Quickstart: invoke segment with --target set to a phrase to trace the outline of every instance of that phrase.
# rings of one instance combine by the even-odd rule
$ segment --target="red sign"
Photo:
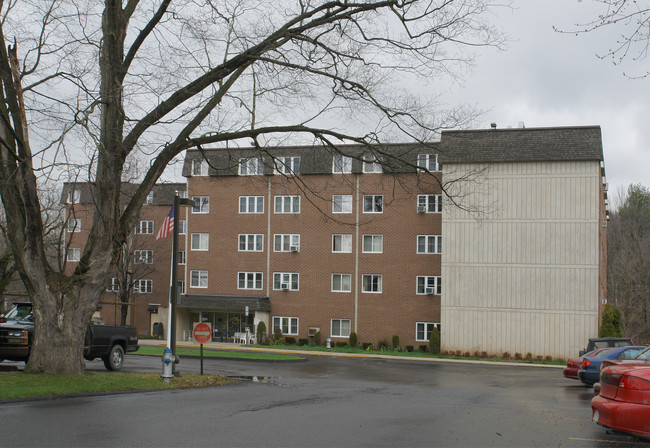
[[[212,332],[210,324],[206,323],[194,323],[193,334],[194,339],[197,343],[202,344],[209,342],[211,340]]]

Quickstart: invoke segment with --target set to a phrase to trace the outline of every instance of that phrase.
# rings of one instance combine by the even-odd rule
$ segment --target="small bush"
[[[501,357],[506,360],[511,359],[511,355],[510,353],[506,351],[505,353],[504,351]]]
[[[344,341],[336,341],[335,346],[338,348],[348,347],[348,343]]]
[[[363,342],[362,345],[362,349],[367,351],[368,350],[373,348],[372,343],[367,342]]]
[[[392,338],[392,347],[395,348],[399,347],[400,343],[400,339],[398,335],[393,335]]]
[[[543,360],[543,356],[541,355],[537,355],[536,358],[537,361],[541,361]]]
[[[461,357],[462,355],[462,351],[460,350],[456,350],[455,352],[455,356],[457,357]]]
[[[548,355],[545,357],[545,361],[549,362],[552,361],[552,357]]]
[[[427,345],[419,345],[419,351],[422,352],[427,352],[428,350],[428,349]]]
[[[385,339],[380,339],[377,344],[377,348],[381,350],[382,349],[387,349],[388,347],[388,341]]]
[[[435,326],[431,332],[429,340],[429,347],[431,352],[435,354],[439,354],[440,352],[440,348],[441,344],[440,335],[438,330]]]
[[[517,352],[516,352],[514,356],[514,359],[517,360],[521,360],[522,358],[522,357],[521,353]]]
[[[351,332],[349,338],[349,343],[350,347],[357,347],[358,343],[358,340],[356,332]]]
[[[298,345],[300,346],[304,346],[308,345],[308,339],[304,338],[300,338],[298,341]]]
[[[488,358],[488,353],[486,351],[482,351],[481,354],[481,358]]]
[[[475,351],[472,355],[472,357],[476,358],[480,358],[480,353],[477,351]]]
[[[314,345],[319,346],[321,345],[321,335],[320,331],[318,331],[314,334],[313,339],[314,337]]]
[[[280,345],[284,343],[284,340],[282,336],[282,330],[279,328],[278,327],[275,331],[273,340],[272,341],[273,345]]]
[[[407,345],[406,347],[406,351],[409,352],[413,352],[414,348],[414,346],[412,345]]]
[[[528,361],[532,360],[533,355],[531,354],[533,353],[528,352],[525,357],[525,360],[529,360]]]
[[[257,343],[259,344],[263,344],[267,343],[267,331],[265,323],[262,320],[258,325],[256,331],[256,335]]]
[[[285,337],[285,341],[286,345],[295,345],[296,343],[296,339],[295,337],[287,336],[289,337]]]

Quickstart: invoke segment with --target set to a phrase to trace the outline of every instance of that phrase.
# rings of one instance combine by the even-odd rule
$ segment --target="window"
[[[439,333],[441,328],[439,323],[421,322],[416,322],[416,341],[428,341],[432,332],[433,328],[438,328]]]
[[[239,175],[260,175],[264,174],[264,167],[261,158],[243,158],[239,160]]]
[[[241,196],[239,199],[239,213],[252,214],[260,214],[264,212],[264,196]]]
[[[178,282],[177,280],[177,285],[178,293],[180,294],[184,294],[186,293],[185,288],[185,281],[181,280],[179,280]]]
[[[417,254],[440,254],[442,247],[442,235],[418,235],[417,240]]]
[[[147,220],[142,220],[136,224],[135,229],[135,233],[138,234],[153,234],[154,222],[155,221]]]
[[[383,235],[363,235],[363,253],[379,253],[383,252]]]
[[[79,219],[70,218],[68,221],[68,225],[67,230],[69,233],[80,232],[81,230],[81,220]]]
[[[418,195],[418,212],[435,213],[440,213],[442,210],[442,195],[436,194],[430,195]]]
[[[134,250],[134,263],[137,264],[152,264],[153,262],[153,250]]]
[[[441,295],[441,276],[417,276],[417,287],[416,294],[432,294]]]
[[[383,213],[383,195],[363,195],[363,213]]]
[[[202,251],[207,251],[209,247],[209,234],[205,233],[192,233],[191,236],[191,250]]]
[[[179,235],[183,235],[186,234],[187,229],[186,220],[179,220]]]
[[[209,213],[209,196],[193,196],[192,199],[194,201],[194,205],[192,209],[192,214],[202,214]]]
[[[332,292],[351,292],[351,274],[332,274],[332,286],[331,288]]]
[[[286,174],[284,175],[299,174],[300,172],[300,157],[279,157],[275,159],[275,166],[276,174]]]
[[[273,273],[273,290],[290,290],[295,291],[299,290],[299,273]]]
[[[147,196],[145,200],[145,204],[148,205],[149,205],[153,204],[154,196],[154,192],[152,191],[150,191]]]
[[[275,196],[275,213],[281,214],[286,213],[300,213],[300,196]]]
[[[382,173],[382,168],[379,157],[375,155],[367,155],[363,157],[363,173]]]
[[[441,166],[438,162],[438,158],[437,154],[418,154],[417,166],[423,168],[429,171],[436,172],[441,171]]]
[[[69,248],[67,254],[67,261],[76,262],[80,261],[81,249],[79,248]]]
[[[279,331],[284,335],[298,335],[298,317],[279,317],[273,316],[273,332],[274,334]]]
[[[352,213],[352,195],[333,195],[332,204],[333,202],[333,213]]]
[[[195,176],[207,176],[208,174],[208,165],[206,161],[204,160],[193,160],[192,163],[192,175]]]
[[[263,234],[239,234],[239,251],[250,251],[259,252],[263,251]]]
[[[190,286],[194,288],[208,288],[208,270],[190,270]]]
[[[300,245],[300,234],[275,234],[274,237],[274,252],[295,252],[299,251]]]
[[[372,274],[363,274],[362,277],[362,292],[369,293],[382,293],[382,275]]]
[[[137,280],[134,282],[133,289],[134,293],[139,293],[143,294],[145,293],[149,294],[152,293],[152,286],[153,282],[152,280],[144,279],[139,279],[141,280]]]
[[[119,279],[117,278],[112,278],[109,283],[108,288],[107,286],[107,291],[119,292],[120,288]]]
[[[69,190],[68,193],[67,203],[70,204],[75,204],[80,202],[80,198],[81,194],[80,190]]]
[[[178,251],[177,257],[178,255],[178,264],[181,265],[185,265],[186,263],[186,252],[183,250],[179,251]]]
[[[332,248],[332,252],[337,253],[352,253],[352,234],[334,234],[332,238],[333,243]]]
[[[339,155],[334,155],[333,158],[333,162],[332,173],[339,174],[344,174],[352,172],[352,158],[347,156]]]
[[[187,198],[187,191],[185,190],[179,190],[181,191],[176,191],[176,192],[180,199],[181,198]]]
[[[331,337],[350,337],[350,319],[331,319]]]
[[[262,272],[238,272],[238,289],[245,289],[262,290]]]

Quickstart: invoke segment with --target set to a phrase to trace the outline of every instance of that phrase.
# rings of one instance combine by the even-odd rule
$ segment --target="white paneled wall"
[[[443,232],[442,277],[444,281],[441,310],[442,334],[442,350],[453,351],[486,352],[499,355],[505,352],[548,356],[562,358],[575,355],[598,330],[598,252],[600,164],[595,162],[498,163],[486,165],[448,164],[444,166],[445,181],[451,180],[453,175],[462,180],[454,184],[454,193],[463,209],[447,203],[443,211]],[[469,172],[481,172],[477,178],[464,179]]]

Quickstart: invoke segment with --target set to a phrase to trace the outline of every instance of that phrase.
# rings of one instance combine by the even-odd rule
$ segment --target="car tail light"
[[[650,390],[650,381],[645,380],[637,377],[626,375],[621,375],[618,386],[620,388],[635,390]]]
[[[583,368],[588,367],[591,363],[591,361],[587,359],[583,359],[582,364],[582,366]]]
[[[603,372],[601,372],[600,382],[618,387],[621,379],[624,376],[621,374],[614,374]]]

